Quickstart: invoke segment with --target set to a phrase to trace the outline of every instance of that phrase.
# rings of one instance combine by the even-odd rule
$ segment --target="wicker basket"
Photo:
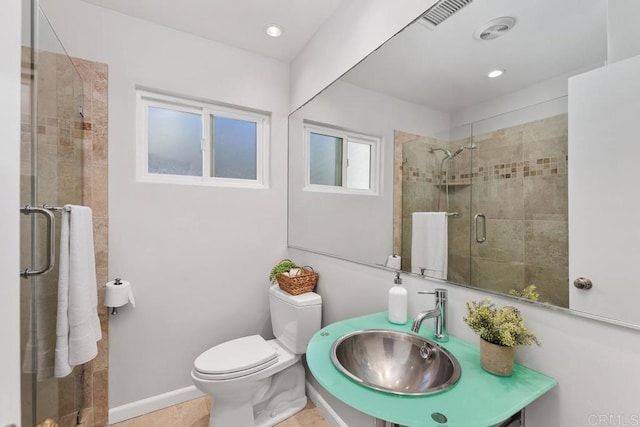
[[[317,284],[318,274],[309,266],[301,267],[301,274],[298,276],[290,277],[280,273],[276,278],[280,288],[287,293],[294,295],[299,295],[308,292],[312,292]]]

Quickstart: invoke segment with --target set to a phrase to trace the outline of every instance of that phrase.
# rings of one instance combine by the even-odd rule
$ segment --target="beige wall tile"
[[[93,363],[88,363],[83,366],[81,370],[82,372],[81,391],[83,395],[79,397],[82,399],[80,403],[85,407],[92,407],[94,403],[93,398]]]
[[[469,284],[471,283],[471,272],[470,259],[468,252],[465,254],[451,253],[450,251],[448,258],[448,280],[456,283]]]
[[[516,162],[521,161],[523,157],[522,134],[511,135],[511,138],[501,138],[487,139],[477,143],[478,147],[475,151],[478,161],[482,164],[498,164]]]
[[[394,133],[394,141],[399,144],[403,144],[407,142],[415,140],[421,138],[421,136],[419,135],[409,133],[397,130],[395,130]]]
[[[92,186],[92,208],[96,217],[108,218],[108,167],[105,165],[93,163]],[[105,243],[108,241],[105,238]]]
[[[93,143],[93,162],[104,165],[108,164],[108,154],[107,131],[107,127],[106,123],[101,125],[97,125],[93,127],[92,137]]]
[[[96,268],[103,268],[108,266],[108,219],[100,216],[95,216],[93,219],[94,239],[94,243],[96,263]]]
[[[471,265],[471,283],[480,288],[493,290],[504,293],[508,293],[512,289],[518,287],[524,280],[524,262],[500,262],[473,257]]]
[[[524,195],[522,190],[523,186],[523,180],[519,178],[517,179],[508,179],[485,182],[480,182],[473,185],[473,213],[484,213],[488,219],[524,219]]]
[[[568,223],[564,221],[525,221],[525,260],[527,264],[534,265],[551,265],[557,268],[568,265]]]
[[[471,249],[472,256],[495,261],[506,262],[516,261],[520,262],[524,262],[525,242],[525,228],[523,220],[515,220],[487,219],[486,224],[486,228],[487,240],[482,243],[472,242]]]
[[[525,159],[554,158],[565,160],[568,153],[568,138],[566,134],[562,136],[538,140],[524,144],[523,145],[523,158]]]
[[[535,284],[540,295],[540,301],[547,302],[557,306],[568,308],[569,304],[569,286],[570,286],[567,266],[547,265],[527,265],[525,269],[525,285]]]
[[[93,373],[93,417],[94,427],[102,427],[107,425],[108,417],[108,369],[103,369]]]
[[[568,118],[567,114],[562,114],[560,115],[554,116],[540,120],[528,123],[522,126],[523,134],[523,142],[533,142],[561,136],[566,136],[568,133]]]
[[[524,178],[524,195],[525,219],[529,220],[568,221],[568,180],[566,175],[550,176],[540,176]]]

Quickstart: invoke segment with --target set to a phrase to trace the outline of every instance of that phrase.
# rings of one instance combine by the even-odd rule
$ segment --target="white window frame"
[[[304,161],[304,184],[303,191],[334,193],[362,195],[379,195],[380,167],[380,154],[382,142],[380,137],[362,134],[325,125],[313,124],[304,122],[304,147],[303,151]],[[311,133],[320,134],[342,139],[342,185],[338,186],[314,184],[310,184],[310,174],[311,170],[310,163],[310,145]],[[370,189],[356,189],[347,187],[348,177],[347,175],[348,161],[347,155],[349,142],[361,144],[368,144],[370,147]]]
[[[136,89],[137,116],[136,159],[136,182],[174,184],[198,185],[264,189],[270,187],[268,182],[270,119],[270,114],[238,108],[234,108],[212,103],[162,94],[141,89]],[[149,173],[148,156],[148,110],[149,106],[202,115],[202,176],[191,176],[153,173]],[[256,123],[256,179],[224,178],[211,176],[213,143],[211,132],[211,116],[215,116],[247,121]]]

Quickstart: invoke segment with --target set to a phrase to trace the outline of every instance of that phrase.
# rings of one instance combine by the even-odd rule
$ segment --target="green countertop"
[[[349,332],[365,329],[386,329],[410,332],[411,323],[396,325],[388,322],[387,313],[383,312],[342,321],[326,326],[313,336],[308,346],[306,360],[313,375],[324,388],[338,399],[358,410],[376,418],[411,427],[436,426],[459,427],[486,427],[502,422],[528,405],[557,384],[556,380],[516,363],[512,377],[501,377],[485,372],[480,365],[479,348],[454,337],[441,345],[450,351],[460,363],[462,374],[457,384],[445,391],[427,396],[399,396],[370,389],[356,383],[340,372],[333,364],[330,357],[331,346],[336,339]],[[446,424],[437,423],[430,417],[433,412],[444,414],[448,420]],[[419,335],[432,340],[432,329],[422,326]]]

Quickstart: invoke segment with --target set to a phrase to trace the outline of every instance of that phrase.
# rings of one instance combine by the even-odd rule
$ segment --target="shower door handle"
[[[483,213],[479,213],[474,216],[475,224],[475,239],[477,243],[482,243],[486,241],[486,217]],[[481,231],[481,233],[478,232]]]
[[[46,263],[43,267],[34,269],[26,268],[20,271],[20,276],[27,279],[28,277],[42,275],[50,271],[54,266],[55,252],[55,248],[54,244],[55,240],[55,218],[53,213],[49,209],[30,206],[28,205],[20,209],[20,212],[26,215],[37,214],[43,215],[45,218],[47,226],[47,232]]]

